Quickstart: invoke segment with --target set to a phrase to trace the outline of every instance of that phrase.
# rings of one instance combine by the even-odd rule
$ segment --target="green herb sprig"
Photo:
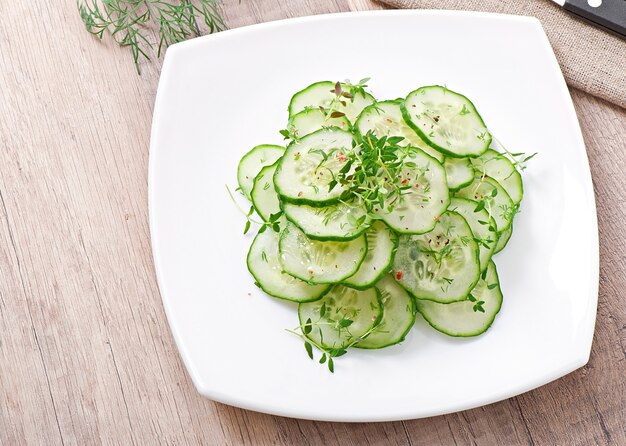
[[[221,15],[220,0],[78,0],[78,10],[88,32],[102,40],[106,32],[121,46],[129,47],[137,70],[140,74],[140,61],[143,58],[150,61],[150,53],[157,44],[157,59],[168,45],[201,35],[205,32],[212,33],[224,30],[225,24]],[[159,36],[154,40],[154,33]]]
[[[346,354],[348,349],[359,343],[379,327],[379,324],[375,324],[365,333],[361,336],[355,337],[345,345],[340,348],[327,348],[317,342],[308,335],[315,329],[319,330],[320,338],[322,338],[321,325],[330,325],[340,333],[343,331],[349,332],[349,327],[355,322],[346,313],[339,319],[335,320],[331,320],[326,317],[327,310],[325,302],[320,306],[319,317],[315,322],[310,317],[301,325],[292,330],[287,329],[286,331],[300,338],[304,343],[305,349],[310,359],[314,361],[313,346],[322,354],[318,362],[322,364],[326,363],[330,372],[334,374],[334,362],[333,358],[337,358]]]
[[[429,183],[423,178],[428,171],[428,167],[420,168],[411,160],[416,157],[416,152],[412,147],[398,145],[405,139],[401,137],[390,137],[386,136],[378,137],[371,131],[365,135],[362,142],[350,152],[342,155],[345,159],[345,163],[338,173],[328,185],[330,192],[338,185],[346,189],[341,198],[345,201],[355,199],[365,207],[368,217],[372,219],[380,219],[380,212],[392,212],[395,206],[402,203],[407,190],[418,187],[422,183],[423,202],[428,202]],[[413,170],[413,178],[403,177],[402,170],[408,168]]]
[[[523,173],[526,169],[526,163],[535,157],[539,152],[535,152],[529,155],[523,152],[519,152],[515,153],[509,151],[504,145],[501,141],[494,137],[494,139],[511,162],[518,172]]]
[[[363,96],[367,95],[366,88],[368,87],[367,83],[370,78],[365,78],[353,85],[348,79],[343,83],[337,81],[334,86],[330,91],[334,95],[330,103],[325,106],[320,105],[318,108],[324,115],[324,120],[321,125],[321,128],[329,127],[329,120],[335,118],[340,118],[346,116],[342,109],[346,107],[348,102],[354,102],[356,96],[359,95]],[[297,130],[290,122],[287,128],[279,131],[285,140],[298,141],[299,137]],[[314,107],[308,106],[303,110],[310,110]]]
[[[282,210],[270,215],[268,220],[259,221],[253,218],[253,215],[255,211],[254,206],[250,206],[248,213],[242,209],[238,204],[228,186],[226,185],[227,191],[231,200],[237,209],[245,216],[246,220],[243,233],[244,235],[248,233],[253,223],[261,226],[260,227],[257,233],[261,233],[270,227],[275,232],[279,233],[281,231],[280,224],[280,218],[283,214]],[[240,191],[240,188],[235,189]]]
[[[481,300],[479,301],[471,294],[469,294],[467,299],[471,302],[475,303],[474,304],[472,308],[474,312],[480,312],[485,313],[485,308],[484,310],[483,306],[486,302]]]

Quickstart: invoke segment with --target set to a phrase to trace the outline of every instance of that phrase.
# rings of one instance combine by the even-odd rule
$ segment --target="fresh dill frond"
[[[140,74],[140,59],[150,60],[150,55],[156,46],[156,57],[160,57],[165,48],[172,44],[207,33],[214,33],[224,29],[225,25],[221,15],[220,0],[78,0],[78,10],[88,32],[100,39],[107,33],[121,46],[129,47],[137,70]]]

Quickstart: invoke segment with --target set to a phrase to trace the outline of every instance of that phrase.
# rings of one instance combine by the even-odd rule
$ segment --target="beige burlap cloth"
[[[415,9],[419,8],[432,9],[470,10],[532,16],[540,20],[552,45],[566,80],[569,85],[626,108],[626,41],[592,26],[572,16],[551,1],[547,0],[378,0],[394,7]]]

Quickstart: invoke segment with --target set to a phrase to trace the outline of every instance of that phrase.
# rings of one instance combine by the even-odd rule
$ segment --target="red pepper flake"
[[[402,271],[398,271],[395,276],[397,281],[402,280],[404,273]]]
[[[406,184],[408,181],[409,180],[405,179],[401,181],[401,184]]]

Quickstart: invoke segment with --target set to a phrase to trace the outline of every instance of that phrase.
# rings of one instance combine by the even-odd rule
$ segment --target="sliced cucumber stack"
[[[490,328],[502,304],[502,296],[495,264],[491,261],[488,265],[484,279],[482,278],[464,301],[447,304],[443,304],[429,301],[421,300],[416,301],[417,309],[431,326],[437,330],[450,336],[459,337],[468,337],[480,335]]]
[[[243,156],[238,164],[237,175],[238,184],[245,196],[249,199],[251,198],[250,194],[252,190],[254,180],[263,167],[270,165],[274,163],[283,156],[285,149],[283,146],[263,144],[263,145],[256,146]]]
[[[293,116],[303,110],[310,108],[317,108],[321,107],[325,109],[345,114],[349,121],[353,122],[363,109],[375,101],[374,97],[370,94],[365,92],[361,89],[353,95],[350,93],[351,87],[345,83],[340,83],[341,88],[338,92],[336,88],[337,83],[326,81],[314,83],[298,92],[293,96],[289,105],[289,115]],[[348,97],[344,93],[353,97]]]
[[[368,250],[366,256],[356,273],[344,280],[342,284],[359,289],[365,289],[372,286],[389,271],[397,247],[398,237],[390,228],[380,221],[376,221],[365,233]]]
[[[383,309],[383,313],[381,321],[375,328],[373,332],[362,341],[356,344],[354,347],[368,349],[378,349],[397,344],[403,341],[414,323],[416,310],[415,301],[402,287],[397,284],[391,276],[386,275],[376,284],[376,288],[380,291]]]
[[[367,253],[367,242],[364,234],[353,240],[341,242],[312,240],[293,224],[287,224],[282,233],[279,242],[280,262],[284,271],[295,277],[310,283],[338,283],[354,274],[359,268]]]
[[[444,162],[443,165],[445,169],[447,178],[448,186],[450,190],[455,191],[468,185],[474,180],[474,169],[472,163],[469,158],[457,158],[447,157]]]
[[[299,319],[302,327],[311,327],[310,331],[305,328],[305,335],[316,344],[326,349],[343,349],[366,338],[379,323],[383,315],[383,310],[380,293],[376,287],[361,291],[336,284],[322,299],[314,302],[300,304],[298,308]]]
[[[307,108],[297,113],[290,118],[288,126],[289,134],[293,135],[298,138],[301,138],[320,129],[327,128],[336,128],[349,131],[351,127],[350,123],[345,116],[331,117],[332,112],[325,112],[318,108]]]
[[[307,302],[319,299],[330,289],[331,285],[311,285],[284,272],[280,266],[278,245],[279,239],[279,234],[271,230],[266,230],[256,236],[250,248],[247,258],[247,265],[250,272],[253,276],[261,289],[271,296],[296,302]]]
[[[241,159],[236,176],[241,190],[252,202],[253,208],[247,213],[244,234],[254,226],[259,228],[247,255],[247,266],[257,286],[270,296],[298,303],[299,327],[289,331],[303,341],[308,355],[334,371],[334,360],[351,348],[380,349],[402,342],[413,326],[418,311],[434,329],[453,337],[475,336],[485,332],[492,324],[502,305],[502,295],[493,255],[505,248],[513,231],[513,222],[524,193],[520,166],[530,158],[499,148],[475,107],[467,97],[440,86],[424,86],[413,91],[404,99],[377,101],[365,89],[364,80],[355,85],[325,81],[312,84],[292,96],[286,130],[279,131],[290,143],[287,148],[271,145],[256,146]]]
[[[264,221],[269,221],[271,215],[280,211],[280,201],[274,187],[273,177],[276,169],[276,163],[272,164],[273,165],[263,167],[254,180],[251,192],[251,200],[257,213],[262,217]]]
[[[403,235],[399,237],[399,243],[393,264],[394,278],[409,292],[418,299],[425,299],[443,303],[455,302],[465,299],[480,277],[479,250],[469,226],[462,216],[455,212],[447,211],[442,215],[433,231],[422,235]]]
[[[485,152],[491,143],[492,138],[481,117],[471,101],[464,96],[441,86],[429,86],[420,88],[408,94],[402,106],[403,116],[409,125],[418,133],[421,138],[434,148],[448,156],[457,157],[478,156]]]
[[[508,194],[498,182],[491,178],[484,176],[477,176],[471,184],[456,192],[455,196],[472,200],[479,202],[487,210],[489,214],[495,221],[499,233],[508,229],[511,225],[517,209]]]
[[[497,181],[507,192],[514,204],[518,204],[522,200],[523,194],[523,185],[521,175],[510,160],[503,154],[499,153],[489,148],[484,154],[477,158],[470,160],[477,170]]]
[[[328,129],[322,129],[307,136],[289,145],[279,162],[274,177],[274,185],[281,198],[287,202],[317,206],[323,206],[336,203],[344,191],[344,187],[338,186],[330,190],[329,185],[333,179],[347,162],[346,154],[352,151],[353,145],[353,138],[351,133],[344,131]]]
[[[495,221],[490,216],[486,209],[480,209],[479,204],[474,201],[462,198],[452,198],[448,209],[461,215],[466,221],[470,227],[474,239],[479,247],[479,262],[481,271],[487,268],[488,263],[495,251],[498,241],[498,236]]]
[[[375,210],[391,228],[400,233],[415,234],[426,233],[434,228],[440,215],[449,206],[449,192],[444,168],[439,162],[419,149],[415,149],[411,154],[411,167],[405,167],[398,175],[398,179],[403,186],[407,187],[391,206],[391,211],[388,207],[378,208]]]
[[[501,233],[499,235],[496,247],[494,251],[494,254],[496,254],[503,250],[508,243],[511,237],[513,230],[513,225],[510,226],[510,227]]]
[[[340,241],[347,241],[356,238],[366,231],[370,224],[370,220],[364,207],[356,202],[342,202],[326,207],[315,207],[304,205],[297,205],[290,203],[283,203],[283,210],[287,219],[297,226],[311,239],[325,241],[329,240]]]
[[[405,139],[398,144],[404,146],[409,145],[421,149],[429,155],[443,163],[444,159],[443,154],[434,149],[423,141],[415,131],[407,124],[402,115],[401,106],[403,100],[399,100],[381,101],[368,106],[361,113],[355,124],[361,138],[365,137],[368,132],[373,132],[377,137],[388,136],[399,136]]]

